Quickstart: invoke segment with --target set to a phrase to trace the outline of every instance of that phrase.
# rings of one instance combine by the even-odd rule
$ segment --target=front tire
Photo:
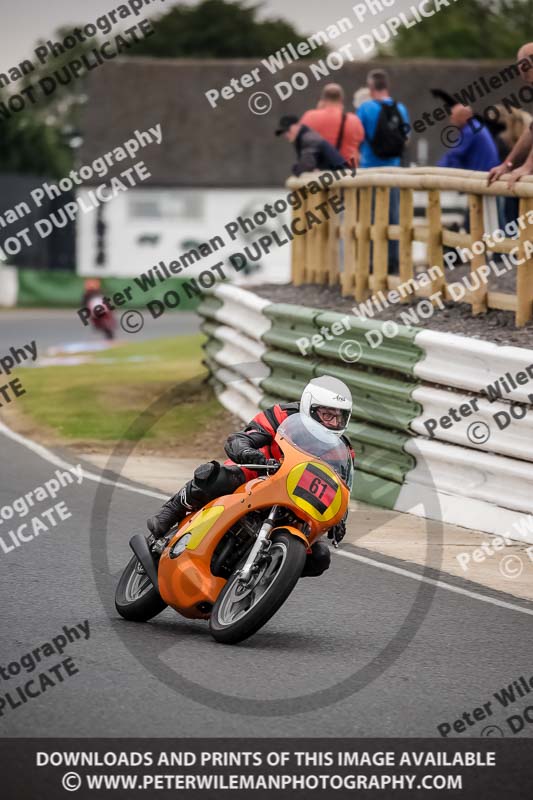
[[[211,633],[217,642],[228,644],[236,644],[251,636],[267,623],[290,595],[302,573],[306,559],[306,548],[303,541],[286,531],[282,530],[275,533],[271,539],[271,547],[268,552],[269,560],[254,579],[251,586],[244,586],[237,575],[231,576],[219,595],[212,611],[209,624]]]
[[[119,614],[128,621],[145,622],[151,619],[164,610],[167,606],[141,566],[136,556],[133,556],[124,570],[117,586],[115,597],[115,607]]]

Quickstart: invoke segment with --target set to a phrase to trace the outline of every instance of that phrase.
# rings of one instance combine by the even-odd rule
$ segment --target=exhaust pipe
[[[159,592],[157,569],[157,565],[152,554],[149,549],[147,541],[144,535],[140,534],[135,534],[130,540],[129,544],[135,555],[141,563],[147,574],[155,589]]]

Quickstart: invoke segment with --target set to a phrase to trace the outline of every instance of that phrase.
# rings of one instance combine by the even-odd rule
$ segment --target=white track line
[[[357,561],[422,582],[427,583],[454,593],[461,594],[487,603],[533,616],[533,610],[472,591],[438,580],[386,563],[346,551],[337,550],[335,554]]]
[[[58,467],[71,470],[73,465],[53,453],[45,447],[15,432],[5,425],[4,423],[0,422],[0,434],[4,434],[8,438],[27,448],[40,457]],[[107,485],[115,487],[128,491],[160,499],[168,499],[168,496],[163,494],[146,489],[142,489],[108,479],[96,474],[83,469],[82,473],[84,478],[90,480]]]
[[[533,610],[488,596],[461,588],[452,584],[426,577],[417,573],[383,562],[349,552],[338,550],[334,554],[347,558],[422,582],[430,584],[453,593],[460,594],[487,603],[528,615],[533,616]],[[45,447],[11,430],[4,423],[0,422],[0,433],[28,449],[40,457],[56,466],[66,469],[72,470],[73,465],[57,456]],[[87,479],[139,494],[162,499],[167,499],[167,495],[135,487],[119,482],[114,482],[99,475],[83,470],[83,476]]]

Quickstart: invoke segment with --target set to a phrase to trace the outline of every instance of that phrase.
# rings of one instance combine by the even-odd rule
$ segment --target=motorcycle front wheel
[[[271,537],[271,546],[261,565],[258,573],[247,584],[240,580],[238,573],[230,577],[217,599],[212,611],[209,624],[211,633],[217,642],[228,644],[235,644],[244,640],[258,631],[276,612],[290,595],[302,573],[306,558],[306,548],[303,541],[286,531],[280,530]]]
[[[140,622],[148,621],[164,610],[167,606],[151,582],[136,556],[133,556],[124,570],[116,589],[115,598],[115,607],[119,614],[126,620]]]

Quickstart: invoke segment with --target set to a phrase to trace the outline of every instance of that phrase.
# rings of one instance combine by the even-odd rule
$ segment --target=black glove
[[[239,454],[239,464],[250,464],[265,465],[267,464],[267,460],[264,454],[260,451],[253,448],[246,448],[241,450]]]
[[[345,521],[343,520],[328,531],[328,538],[332,540],[336,544],[340,543],[346,535],[346,528]]]

